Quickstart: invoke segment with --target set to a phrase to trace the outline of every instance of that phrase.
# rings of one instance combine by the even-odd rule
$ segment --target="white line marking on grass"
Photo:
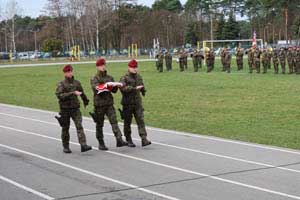
[[[170,169],[190,174],[197,175],[203,177],[209,178],[223,182],[252,189],[264,192],[281,196],[300,200],[300,196],[297,196],[285,193],[272,190],[256,186],[235,181],[206,174],[174,166],[161,163],[136,157],[123,154],[111,151],[104,151],[104,153],[108,153],[113,154],[118,156],[132,159],[158,166],[164,167]],[[45,138],[53,140],[60,141],[60,139],[31,132],[13,128],[11,127],[1,126],[0,124],[0,128],[2,128],[18,132]],[[81,172],[89,174],[94,174],[96,173],[91,172],[71,166],[70,165],[62,163],[61,162],[53,160],[49,162],[53,162],[59,164],[63,166],[70,166],[69,168],[71,168],[79,171],[82,170]],[[128,183],[126,183],[122,182],[97,174],[96,175],[103,178],[104,179],[114,182],[116,181],[123,184],[124,185]],[[49,158],[47,158],[34,154],[27,152],[25,152],[29,155],[31,155],[45,160]],[[135,189],[141,190],[145,192],[146,189],[140,188],[137,187],[139,186],[129,185],[130,184],[126,185]],[[14,149],[14,148],[4,145],[0,145],[1,146],[3,146],[7,148],[10,148]],[[75,145],[79,145],[78,143],[70,142],[70,143]],[[149,190],[147,193],[154,192]],[[170,199],[174,199],[176,198],[170,197]],[[159,193],[156,193],[157,196],[159,196]],[[22,153],[24,151],[18,150]],[[94,149],[98,147],[93,147]]]
[[[27,151],[22,150],[9,146],[2,144],[0,144],[0,148],[1,147],[15,151],[43,160],[62,166],[68,168],[72,169],[76,171],[96,177],[102,179],[128,187],[134,189],[142,191],[149,194],[161,197],[166,199],[173,200],[180,200],[177,198],[166,195],[150,190],[142,188],[138,186],[134,185],[124,182],[105,176],[91,171],[85,170],[81,168],[77,167],[58,161],[42,156],[37,154],[31,153]]]
[[[53,200],[56,198],[54,198],[42,193],[28,187],[26,187],[26,186],[16,182],[1,175],[0,174],[0,179],[17,187],[28,192],[40,197],[47,200]]]
[[[237,158],[229,156],[222,155],[194,149],[182,147],[174,145],[167,144],[158,142],[152,141],[152,143],[158,145],[181,150],[186,151],[192,152],[194,153],[198,153],[215,157],[232,160],[240,162],[262,166],[267,167],[274,168],[282,170],[287,171],[298,173],[300,173],[300,170],[297,170],[284,167],[279,167],[277,166],[264,163],[252,161],[244,159]],[[49,122],[41,120],[31,118],[23,117],[15,115],[3,113],[0,112],[0,115],[3,115],[15,118],[18,118],[27,120],[34,121],[46,124],[53,125],[58,127],[60,126],[56,123]],[[85,128],[85,131],[94,133],[95,131]],[[106,135],[113,136],[114,138],[114,135],[110,133],[103,133]],[[137,141],[141,140],[137,138],[133,138],[133,140]],[[70,126],[71,128],[76,129],[74,126]]]
[[[263,145],[255,144],[244,142],[236,141],[227,139],[219,138],[213,136],[209,136],[193,134],[189,133],[176,131],[152,127],[147,126],[146,128],[147,130],[158,131],[162,133],[168,133],[173,134],[190,137],[203,139],[221,142],[235,144],[243,146],[247,146],[262,149],[274,151],[278,151],[286,153],[295,154],[300,155],[300,151],[293,150],[276,147],[267,146]],[[55,112],[43,110],[31,108],[21,106],[17,106],[8,104],[4,104],[0,103],[0,106],[8,107],[27,110],[32,111],[49,114],[54,114],[55,116],[58,112]],[[82,117],[87,120],[92,121],[92,119],[88,117]],[[119,123],[119,125],[123,126],[123,123]],[[132,126],[137,127],[136,125],[132,125]],[[106,123],[108,123],[107,120]],[[157,134],[159,133],[154,133]]]

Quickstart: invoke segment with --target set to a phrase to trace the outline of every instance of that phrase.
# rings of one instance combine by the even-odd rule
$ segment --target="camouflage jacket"
[[[86,95],[85,94],[80,82],[74,79],[74,77],[70,78],[66,78],[62,81],[60,81],[57,85],[56,93],[55,93],[58,99],[60,108],[61,110],[66,109],[75,109],[80,107],[80,103],[78,98],[74,93],[75,91],[79,91],[83,93],[82,94],[81,97],[85,106],[88,105],[89,101]]]
[[[99,70],[95,76],[91,78],[90,82],[92,90],[94,94],[94,106],[96,107],[109,106],[114,104],[113,96],[112,96],[111,92],[103,92],[99,94],[98,93],[97,89],[96,91],[96,86],[100,85],[98,84],[103,84],[107,82],[114,82],[114,80],[112,76],[108,75],[106,71],[104,72],[100,72]],[[114,87],[112,91],[114,93],[116,93],[118,91],[118,87]]]
[[[238,48],[236,52],[236,59],[243,59],[243,55],[244,55],[243,49],[239,48]]]
[[[144,85],[142,78],[139,74],[135,74],[127,72],[122,78],[121,76],[120,82],[123,83],[123,87],[121,88],[122,96],[121,104],[126,106],[127,105],[141,105],[142,103],[142,99],[140,94],[143,94],[141,95],[145,96],[146,91],[145,87],[140,90],[137,90],[136,87],[139,86]]]
[[[165,57],[166,64],[167,63],[171,63],[172,61],[172,55],[170,53],[166,53],[164,57]]]
[[[284,50],[280,50],[279,52],[279,56],[278,54],[280,62],[282,62],[282,63],[286,61],[286,52]]]

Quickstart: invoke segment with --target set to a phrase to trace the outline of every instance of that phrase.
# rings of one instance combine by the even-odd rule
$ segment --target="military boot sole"
[[[90,146],[84,146],[86,147],[81,147],[81,152],[86,152],[92,150],[92,147]]]
[[[69,154],[73,152],[69,149],[63,149],[63,152],[67,154]]]

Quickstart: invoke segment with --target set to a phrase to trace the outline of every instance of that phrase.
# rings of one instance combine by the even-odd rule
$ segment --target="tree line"
[[[254,30],[258,37],[269,43],[275,43],[279,40],[298,40],[300,36],[300,0],[188,0],[183,6],[179,0],[156,0],[151,7],[138,4],[136,0],[48,0],[44,14],[36,18],[20,15],[20,8],[15,0],[11,0],[7,5],[0,7],[0,51],[21,51],[39,49],[43,49],[43,44],[53,40],[65,50],[70,50],[72,46],[79,45],[83,51],[98,51],[112,49],[125,49],[133,43],[137,43],[139,48],[151,48],[153,44],[153,39],[158,38],[161,46],[168,48],[178,47],[188,43],[195,46],[198,41],[214,39],[250,39]]]

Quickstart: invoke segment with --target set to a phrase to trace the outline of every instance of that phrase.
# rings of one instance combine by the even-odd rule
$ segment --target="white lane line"
[[[49,66],[61,65],[68,64],[76,65],[87,64],[95,64],[96,61],[85,61],[81,62],[69,62],[45,63],[27,64],[16,64],[0,65],[0,69],[3,68],[10,68],[27,67],[32,67]],[[105,61],[108,63],[125,63],[130,61],[130,59],[126,60],[109,60]],[[156,60],[154,59],[139,59],[136,61],[141,62],[151,62]]]
[[[197,175],[201,177],[211,178],[212,179],[227,183],[252,189],[264,192],[281,196],[300,200],[300,196],[297,196],[285,193],[272,190],[252,185],[243,183],[236,181],[234,181],[227,179],[202,173],[174,166],[161,163],[137,157],[111,151],[104,151],[104,153],[108,153],[127,158],[131,159],[136,160],[154,165],[163,167],[190,174]],[[0,124],[0,128],[8,129],[13,131],[27,134],[45,138],[58,141],[62,141],[60,139],[31,132],[13,128],[12,127],[2,126]],[[75,145],[79,145],[78,143],[70,142],[70,143]],[[97,149],[97,146],[92,148]]]
[[[72,169],[76,171],[77,171],[105,180],[134,189],[142,191],[146,193],[160,197],[171,200],[180,200],[177,198],[166,195],[150,190],[131,184],[114,179],[97,173],[90,171],[74,166],[58,161],[42,156],[37,154],[31,153],[27,151],[22,150],[9,146],[2,144],[0,144],[0,148],[1,147],[15,151],[37,158],[68,168]]]
[[[187,148],[174,145],[167,144],[158,142],[152,141],[152,143],[158,145],[185,151],[187,151],[195,153],[199,153],[205,155],[221,158],[226,159],[232,160],[240,162],[262,166],[267,167],[274,168],[282,170],[287,171],[298,173],[300,173],[300,170],[291,169],[289,168],[272,165],[264,163],[247,160],[219,154],[212,153],[204,151]],[[49,122],[41,120],[30,118],[15,115],[3,113],[0,112],[0,115],[3,115],[15,118],[25,119],[26,120],[35,121],[41,123],[52,125],[59,127],[60,126],[56,123]],[[94,133],[96,131],[89,129],[85,128],[85,131]],[[113,136],[114,138],[114,135],[109,133],[103,133],[106,135]],[[138,141],[141,139],[135,138],[132,139]],[[71,128],[75,129],[74,125],[73,127],[72,125]]]
[[[243,146],[246,146],[255,148],[282,152],[287,153],[300,155],[300,151],[293,150],[276,147],[262,145],[258,144],[254,144],[250,143],[237,141],[226,139],[219,138],[211,136],[200,135],[183,132],[176,131],[172,130],[163,129],[152,127],[147,126],[146,129],[154,131],[158,131],[162,133],[168,133],[177,135],[203,139],[215,141],[220,142],[235,144]],[[56,112],[55,112],[43,110],[31,108],[21,106],[17,106],[13,105],[0,103],[0,106],[12,108],[19,109],[27,110],[37,112],[48,114],[52,114],[56,115],[58,113]],[[92,121],[92,119],[88,117],[82,117],[87,120]],[[118,124],[123,126],[123,122]],[[138,126],[134,125],[132,126],[136,127]],[[158,134],[160,133],[156,133],[154,134]]]
[[[19,188],[35,195],[47,200],[53,200],[56,198],[54,198],[42,193],[28,187],[26,187],[26,186],[16,182],[1,175],[0,174],[0,178],[1,180],[11,184]]]

